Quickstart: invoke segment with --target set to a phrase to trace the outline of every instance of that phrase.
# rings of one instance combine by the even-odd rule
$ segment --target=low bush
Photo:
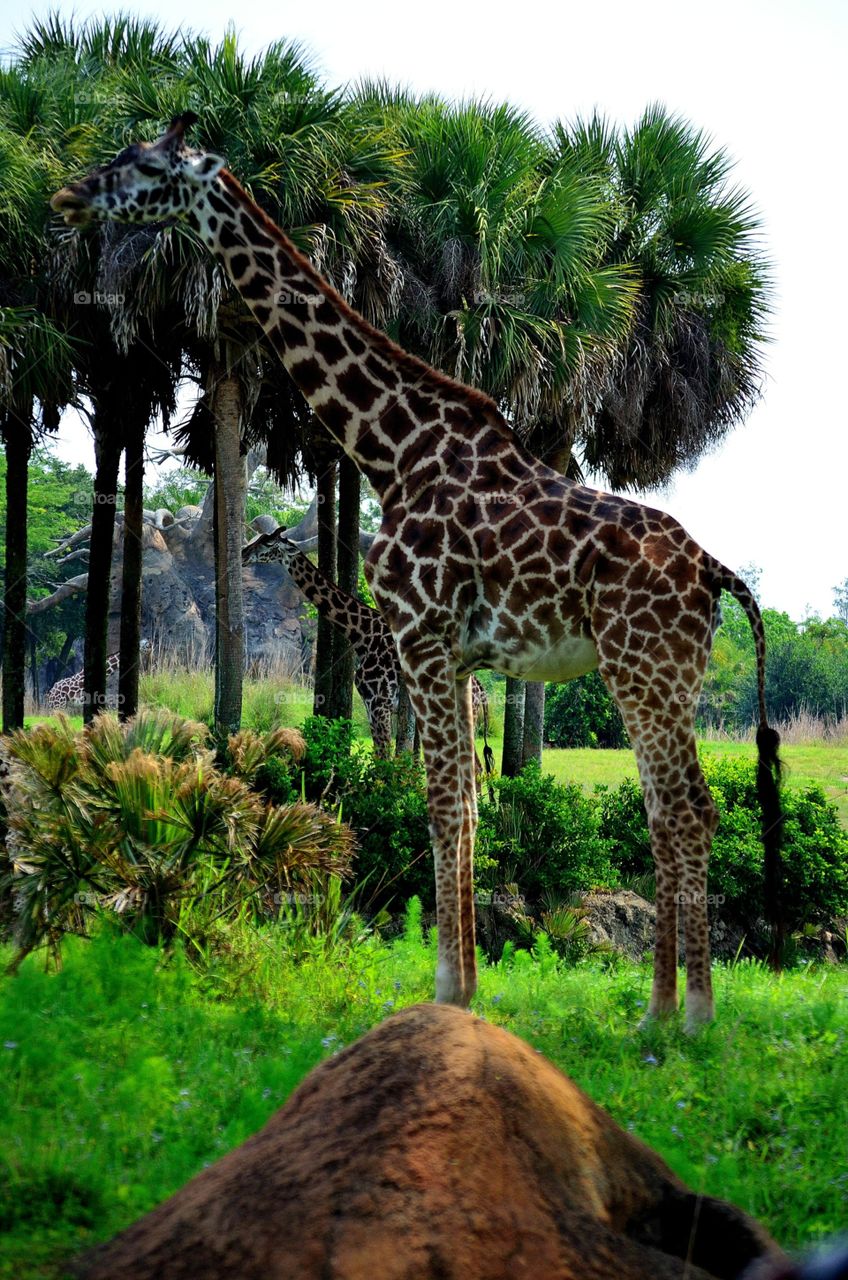
[[[492,863],[487,874],[494,877],[495,884],[516,882],[527,899],[534,902],[544,896],[563,895],[611,883],[617,879],[609,858],[609,849],[601,837],[597,804],[576,785],[557,783],[551,775],[544,775],[537,764],[531,762],[517,778],[500,778],[493,782],[497,803],[481,803],[477,850]]]
[[[263,914],[303,876],[315,870],[343,875],[349,868],[353,842],[349,830],[314,805],[298,802],[281,805],[270,802],[249,785],[264,758],[288,756],[293,762],[305,748],[298,732],[284,729],[262,737],[248,730],[228,740],[229,773],[215,766],[205,727],[160,709],[144,712],[125,725],[111,715],[101,715],[82,732],[75,732],[63,717],[9,737],[7,750],[12,764],[5,797],[8,828],[3,883],[16,905],[12,931],[21,957],[42,941],[57,942],[64,932],[85,932],[92,915],[104,912],[151,944],[172,937],[180,926],[186,900],[214,897],[219,915],[231,915],[245,908]]]
[[[297,768],[287,759],[269,761],[258,773],[256,782],[274,802],[282,803],[297,795],[336,811],[357,837],[356,879],[370,908],[386,907],[418,894],[427,910],[434,908],[434,882],[423,766],[407,754],[383,761],[354,741],[351,722],[311,716],[302,726],[307,751]]]
[[[594,671],[580,678],[568,682],[547,687],[544,718],[544,739],[553,746],[564,748],[626,748],[629,744],[628,736],[618,708],[598,672]]]
[[[842,829],[835,806],[828,801],[820,787],[814,786],[782,791],[784,822],[782,898],[790,927],[827,922],[848,912],[848,834]],[[760,805],[756,794],[755,771],[749,760],[705,757],[701,764],[720,815],[709,865],[708,892],[723,899],[722,915],[744,925],[764,917],[764,884]],[[607,844],[612,862],[623,876],[638,876],[653,872],[648,829],[641,789],[634,781],[627,781],[614,789],[598,788],[600,838]]]

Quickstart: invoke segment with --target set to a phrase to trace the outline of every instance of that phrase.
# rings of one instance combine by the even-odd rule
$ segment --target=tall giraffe
[[[190,226],[222,265],[318,418],[368,478],[382,505],[382,524],[366,560],[366,574],[375,599],[395,638],[425,754],[439,926],[436,999],[467,1006],[476,989],[472,861],[477,809],[472,753],[470,671],[483,666],[529,680],[563,681],[598,668],[621,710],[638,762],[648,816],[657,879],[655,964],[649,1017],[677,1009],[678,906],[682,906],[687,966],[686,1021],[694,1025],[713,1016],[706,892],[708,859],[717,816],[697,758],[694,721],[723,587],[744,607],[755,636],[759,689],[758,774],[769,885],[778,880],[780,818],[776,732],[767,723],[764,692],[765,639],[760,612],[746,584],[700,547],[672,517],[641,504],[575,484],[541,463],[518,441],[492,399],[441,374],[401,349],[352,310],[239,185],[219,156],[187,149],[183,133],[197,118],[189,113],[175,119],[157,143],[133,143],[104,168],[54,194],[51,203],[70,225],[82,226],[95,217],[127,222],[154,222],[177,217]]]
[[[390,754],[392,714],[397,711],[402,675],[396,647],[391,631],[378,612],[338,587],[287,538],[285,529],[281,527],[253,538],[242,550],[242,563],[282,563],[302,593],[333,624],[343,631],[355,651],[356,663],[354,681],[367,712],[376,754],[384,759]],[[475,721],[482,719],[485,739],[488,732],[488,698],[478,679],[471,675],[472,707]],[[478,779],[483,770],[477,761],[475,766]]]

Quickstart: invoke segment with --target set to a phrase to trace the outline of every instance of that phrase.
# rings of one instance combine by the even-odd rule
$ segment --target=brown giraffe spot
[[[416,389],[412,389],[406,393],[406,402],[410,410],[419,422],[424,423],[437,419],[439,412],[439,408],[436,402]]]
[[[292,377],[305,395],[312,395],[318,389],[327,383],[327,375],[322,366],[312,356],[293,365],[290,371]]]
[[[238,282],[246,274],[250,267],[251,263],[251,257],[245,252],[239,251],[231,255],[229,259],[229,269]]]
[[[248,281],[242,281],[239,285],[239,289],[242,295],[246,300],[250,301],[267,297],[273,288],[273,277],[257,271]]]
[[[364,365],[373,376],[380,382],[389,389],[394,389],[398,383],[398,378],[396,372],[377,358],[374,354],[369,354],[365,360]]]
[[[271,331],[271,337],[276,336],[284,347],[288,349],[307,345],[307,339],[304,331],[296,325],[290,323],[281,317]]]
[[[352,354],[359,356],[367,349],[365,343],[353,329],[346,327],[343,330],[344,337],[348,347]]]
[[[401,404],[394,402],[380,416],[380,425],[385,432],[394,442],[398,443],[410,437],[414,433],[415,424],[411,416]]]
[[[340,362],[347,354],[347,348],[339,336],[334,333],[319,330],[314,336],[313,341],[314,348],[327,364],[332,366]]]
[[[358,365],[351,365],[338,377],[337,384],[339,392],[358,409],[364,412],[368,411],[382,392],[364,374]]]
[[[320,416],[325,425],[331,432],[340,434],[344,431],[352,416],[349,409],[337,399],[330,399],[320,407]]]
[[[318,324],[325,328],[334,328],[338,327],[341,319],[337,309],[329,299],[323,299],[315,308],[315,319]],[[350,347],[350,331],[345,329],[345,335],[348,340],[348,344]]]

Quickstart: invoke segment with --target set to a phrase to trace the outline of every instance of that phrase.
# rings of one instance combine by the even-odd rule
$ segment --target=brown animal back
[[[198,1176],[176,1195],[82,1262],[77,1274],[95,1280],[382,1280],[541,1280],[658,1280],[737,1275],[751,1259],[777,1250],[756,1223],[723,1202],[697,1200],[651,1150],[624,1132],[565,1076],[519,1038],[450,1006],[420,1005],[402,1011],[314,1070],[258,1134]],[[701,1259],[720,1269],[701,1269]],[[698,1216],[698,1240],[691,1232]]]

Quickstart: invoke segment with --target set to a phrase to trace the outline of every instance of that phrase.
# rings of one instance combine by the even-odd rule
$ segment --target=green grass
[[[787,786],[819,785],[838,809],[843,824],[848,826],[848,747],[823,743],[807,745],[783,745],[781,752],[786,768]],[[245,680],[243,727],[266,731],[279,726],[299,726],[312,712],[312,693],[306,687],[275,677]],[[631,750],[567,749],[545,749],[542,767],[560,782],[577,782],[590,793],[598,783],[614,787],[626,777],[637,778],[636,760]],[[140,692],[143,703],[165,706],[191,719],[211,722],[214,692],[213,675],[208,671],[179,671],[142,675]],[[701,741],[700,748],[705,754],[737,756],[755,759],[755,744],[723,741]],[[358,738],[369,738],[367,717],[359,695],[354,693],[354,730]],[[499,730],[488,735],[499,766],[502,752],[502,738]],[[71,716],[72,725],[82,727],[82,716]],[[27,717],[27,727],[47,717]],[[478,753],[482,756],[483,738],[478,736]]]
[[[781,747],[781,757],[785,766],[785,784],[791,787],[803,787],[813,784],[820,786],[828,799],[837,806],[843,825],[848,826],[848,747],[822,743],[807,745],[785,745]],[[633,750],[573,749],[546,749],[543,753],[543,770],[554,775],[557,781],[578,783],[589,793],[599,784],[614,787],[626,778],[639,778]],[[703,755],[756,759],[755,744],[745,742],[702,740],[698,747]],[[502,743],[490,735],[490,743],[495,751],[496,760],[500,762]]]
[[[0,1274],[3,1280],[46,1280],[62,1275],[61,1260],[128,1224],[263,1124],[313,1065],[400,1007],[431,996],[435,955],[413,928],[390,946],[374,939],[295,966],[282,944],[282,933],[269,927],[263,934],[234,930],[228,956],[198,973],[178,956],[171,962],[132,939],[101,933],[91,942],[67,940],[62,970],[51,974],[32,956],[17,977],[0,980]],[[566,970],[543,944],[534,956],[519,952],[508,965],[483,965],[475,1010],[528,1040],[566,1071],[623,1125],[651,1144],[691,1186],[735,1202],[761,1219],[787,1247],[803,1247],[845,1226],[848,1186],[835,1136],[848,1128],[848,977],[845,970],[811,967],[774,977],[754,964],[715,968],[719,1021],[691,1039],[676,1025],[636,1030],[650,987],[650,967],[594,960]]]

